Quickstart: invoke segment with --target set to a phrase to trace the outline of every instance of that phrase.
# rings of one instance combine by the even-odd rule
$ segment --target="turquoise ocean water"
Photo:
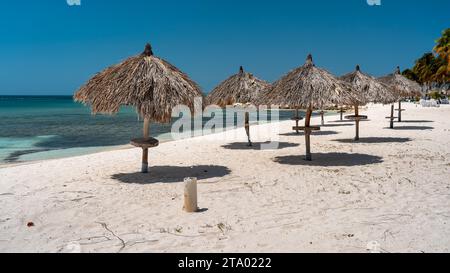
[[[112,116],[104,115],[91,115],[89,108],[73,101],[71,96],[0,96],[0,164],[15,163],[37,160],[66,157],[85,154],[110,149],[115,146],[127,144],[133,138],[142,135],[142,121],[138,117],[134,109],[125,107],[117,114]],[[151,124],[151,135],[162,141],[170,139],[171,124]],[[280,111],[280,120],[285,120],[292,117],[292,111]]]

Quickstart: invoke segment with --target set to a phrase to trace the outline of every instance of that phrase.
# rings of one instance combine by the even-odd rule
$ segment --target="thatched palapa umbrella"
[[[243,67],[241,66],[238,73],[231,76],[213,89],[206,99],[208,104],[215,104],[221,107],[224,107],[238,103],[243,104],[257,104],[258,99],[263,93],[267,92],[271,85],[263,80],[259,79],[252,74],[244,71]],[[245,128],[248,139],[248,145],[252,146],[250,137],[249,112],[245,112]]]
[[[401,122],[402,120],[402,111],[406,111],[401,108],[401,100],[408,97],[421,96],[421,86],[417,83],[413,81],[408,79],[401,74],[400,67],[397,67],[396,71],[392,74],[379,78],[380,81],[391,87],[395,94],[397,95],[399,108],[397,109],[398,113],[398,121]]]
[[[292,107],[306,109],[305,127],[292,128],[295,129],[304,130],[305,134],[306,150],[306,160],[311,161],[310,144],[310,137],[311,131],[320,130],[320,127],[310,125],[310,121],[313,109],[324,109],[326,106],[338,104],[349,104],[354,102],[352,95],[351,87],[346,83],[338,79],[328,72],[315,66],[311,55],[308,55],[306,62],[303,66],[295,69],[287,74],[274,84],[270,92],[262,99],[269,104],[276,105],[288,105]]]
[[[355,140],[359,140],[359,121],[367,119],[367,116],[359,115],[359,107],[366,104],[370,102],[377,103],[387,104],[396,101],[396,97],[389,87],[373,77],[361,72],[359,64],[357,65],[355,71],[340,77],[340,79],[352,85],[354,91],[355,101],[353,105],[355,109],[355,115],[345,117],[355,121],[356,131]]]
[[[202,97],[201,88],[185,74],[166,61],[153,55],[151,45],[147,44],[143,53],[128,59],[119,64],[112,66],[97,74],[76,92],[74,96],[75,100],[90,106],[93,113],[113,114],[118,112],[120,107],[124,105],[135,107],[139,116],[144,119],[143,138],[133,139],[130,143],[143,149],[142,164],[142,172],[148,172],[148,148],[158,146],[158,140],[149,137],[150,121],[162,123],[167,123],[171,121],[171,112],[174,107],[181,104],[186,105],[193,111],[195,97]]]

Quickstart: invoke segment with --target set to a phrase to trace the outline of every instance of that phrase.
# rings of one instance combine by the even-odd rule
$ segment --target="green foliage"
[[[408,69],[407,69],[402,72],[402,75],[411,80],[418,82],[419,80],[417,76],[413,71],[414,70]]]
[[[434,49],[434,53],[430,52],[426,53],[420,58],[415,62],[415,66],[411,69],[404,70],[402,74],[406,77],[410,79],[418,82],[422,84],[427,83],[433,82],[442,83],[450,83],[450,29],[446,29],[443,33],[441,38],[440,38],[435,42],[437,43]]]
[[[436,45],[434,49],[434,50],[441,58],[449,60],[450,54],[450,28],[445,30],[444,30],[441,37],[436,41]]]
[[[441,92],[435,91],[434,91],[429,94],[430,98],[437,100],[438,99],[442,98],[441,94],[439,93]]]

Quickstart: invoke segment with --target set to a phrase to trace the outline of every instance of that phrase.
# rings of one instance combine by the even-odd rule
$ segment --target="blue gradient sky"
[[[365,0],[311,0],[307,1],[291,0],[174,0],[170,1],[118,0],[82,0],[81,6],[68,6],[65,0],[1,0],[0,21],[0,94],[20,95],[59,94],[71,94],[95,73],[130,56],[141,52],[148,41],[152,43],[155,54],[169,61],[191,76],[207,92],[226,77],[238,71],[239,65],[268,81],[273,81],[293,68],[303,64],[307,54],[311,52],[317,65],[339,75],[354,69],[356,63],[361,64],[363,70],[377,76],[391,72],[396,65],[408,67],[425,52],[431,50],[443,29],[450,27],[450,0],[381,0],[382,5],[377,7],[369,6]]]

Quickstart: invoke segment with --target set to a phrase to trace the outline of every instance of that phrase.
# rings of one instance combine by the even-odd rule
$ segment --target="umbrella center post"
[[[320,113],[321,117],[321,125],[324,126],[325,124],[324,117],[324,113],[326,113],[322,110]]]
[[[355,127],[356,131],[355,136],[355,141],[358,141],[359,139],[359,122],[360,122],[359,118],[356,118],[355,121]],[[359,115],[359,109],[358,105],[355,105],[355,116],[358,117]]]
[[[148,173],[148,148],[143,148],[142,160],[142,164],[141,171],[143,173]]]
[[[311,131],[305,128],[305,141],[306,149],[305,160],[308,161],[312,161],[312,157],[310,147],[310,137]]]
[[[305,118],[305,126],[297,127],[293,127],[293,130],[300,130],[304,131],[306,152],[305,159],[307,161],[311,161],[312,159],[311,151],[310,146],[310,136],[312,131],[319,131],[321,127],[317,126],[311,126],[310,123],[311,118],[313,110],[311,106],[307,110]]]
[[[143,147],[142,160],[141,172],[144,173],[148,173],[148,149],[147,147]],[[150,132],[149,131],[150,126],[150,122],[148,118],[144,118],[143,135],[144,140],[148,140],[149,138]]]
[[[250,136],[250,129],[249,114],[250,116],[249,112],[245,112],[245,125],[244,123],[246,133],[248,140],[248,144],[247,144],[250,148],[252,145],[252,144]]]
[[[305,119],[305,126],[304,130],[305,134],[305,143],[306,149],[305,160],[308,161],[312,161],[312,158],[310,146],[310,137],[311,133],[310,126],[310,121],[312,113],[312,109],[310,106],[307,110],[306,116]]]
[[[345,112],[342,106],[341,106],[339,111],[340,115],[340,121],[343,121],[343,113]]]
[[[391,116],[385,117],[390,120],[390,124],[389,128],[392,129],[394,129],[394,120],[397,118],[394,116],[395,106],[394,104],[391,104],[391,108],[390,115]]]
[[[398,122],[402,122],[402,113],[403,109],[401,107],[401,100],[399,100],[398,105]]]
[[[296,134],[299,134],[299,127],[300,129],[299,125],[299,121],[303,119],[304,118],[300,117],[299,112],[299,108],[296,106],[293,117],[292,116],[292,120],[296,121],[295,122],[295,127],[293,127],[296,132]]]
[[[394,106],[392,103],[391,108],[391,113],[390,124],[390,128],[393,129],[394,127]]]
[[[354,140],[357,141],[360,139],[359,136],[359,128],[360,122],[359,120],[355,120],[355,127],[356,131]]]
[[[355,121],[355,136],[354,140],[357,141],[361,138],[359,138],[359,133],[360,121],[363,120],[367,120],[368,118],[367,116],[363,115],[359,115],[359,106],[357,105],[355,105],[355,114],[353,115],[346,116],[345,118],[352,121]]]

